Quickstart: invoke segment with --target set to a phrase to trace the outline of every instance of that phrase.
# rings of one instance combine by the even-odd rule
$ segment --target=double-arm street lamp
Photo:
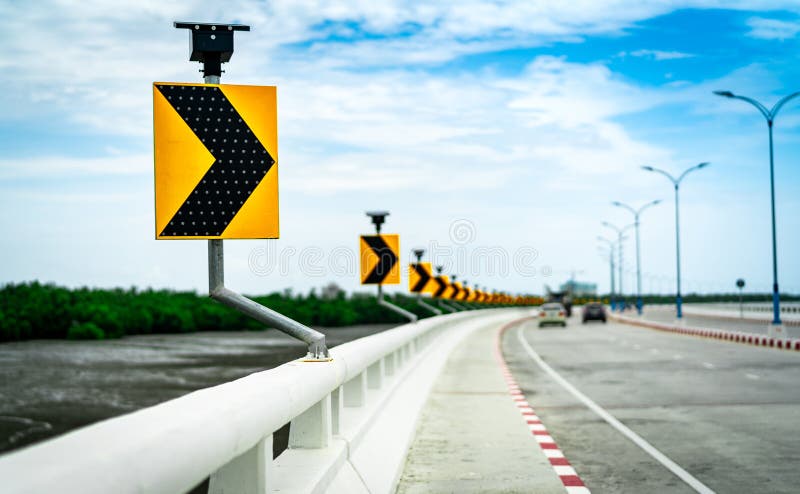
[[[673,177],[669,172],[650,166],[642,166],[643,170],[659,173],[667,177],[673,183],[675,195],[675,215],[676,261],[677,279],[676,302],[676,317],[681,320],[682,316],[681,276],[680,249],[679,218],[679,186],[684,177],[691,172],[709,166],[708,161],[694,166],[686,170],[677,178]]]
[[[617,233],[618,257],[618,284],[619,290],[618,290],[620,301],[620,311],[624,310],[625,304],[624,300],[623,279],[623,241],[625,232],[634,226],[634,224],[629,224],[622,228],[620,228],[606,221],[602,221],[602,225],[612,229]]]
[[[636,241],[636,262],[637,284],[637,298],[636,305],[638,314],[642,315],[642,308],[643,304],[641,294],[641,281],[640,258],[640,243],[639,228],[640,222],[639,217],[643,211],[652,206],[659,204],[662,200],[654,200],[636,209],[626,204],[616,201],[612,202],[612,205],[626,209],[634,215],[634,222]]]
[[[765,118],[768,126],[769,142],[770,175],[771,207],[772,243],[773,265],[773,319],[772,324],[777,326],[781,325],[780,312],[780,302],[777,269],[777,251],[776,228],[775,198],[774,175],[773,136],[773,126],[774,120],[782,106],[790,100],[800,95],[800,92],[795,92],[784,97],[780,100],[769,110],[761,103],[751,98],[743,96],[737,95],[729,91],[713,91],[716,95],[728,98],[737,99],[744,101],[756,107]]]

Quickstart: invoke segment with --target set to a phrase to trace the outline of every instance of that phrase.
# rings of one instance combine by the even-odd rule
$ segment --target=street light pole
[[[681,272],[680,249],[679,207],[679,187],[681,182],[688,173],[708,166],[710,163],[704,162],[689,168],[682,173],[677,179],[667,172],[661,169],[650,166],[643,166],[642,169],[652,172],[660,173],[669,179],[672,183],[674,187],[675,197],[675,220],[676,242],[676,269],[677,275],[676,306],[676,318],[682,320]]]
[[[610,289],[611,307],[612,311],[616,308],[615,293],[615,285],[614,252],[614,242],[602,236],[597,236],[597,239],[606,243],[609,245],[609,254],[610,276]]]
[[[618,251],[618,269],[619,275],[618,277],[620,305],[620,313],[624,310],[625,305],[624,301],[623,280],[623,246],[624,232],[634,226],[634,224],[629,224],[622,228],[620,228],[608,222],[604,221],[602,225],[612,229],[617,232],[618,240],[617,239]]]
[[[652,206],[659,204],[662,200],[654,200],[644,205],[637,210],[626,204],[616,201],[612,202],[613,206],[621,207],[631,212],[634,216],[634,222],[636,241],[636,263],[637,285],[637,298],[636,305],[638,314],[641,315],[643,304],[641,294],[641,281],[640,258],[640,236],[639,234],[640,216],[643,211]]]
[[[779,111],[785,103],[794,98],[800,96],[800,92],[795,92],[784,97],[775,104],[770,111],[761,103],[751,98],[743,96],[737,95],[729,91],[713,91],[716,95],[728,98],[742,100],[756,107],[765,118],[768,126],[769,146],[770,176],[771,206],[772,246],[773,268],[773,317],[772,326],[781,326],[780,309],[780,302],[777,267],[777,249],[776,226],[774,172],[773,127],[774,121]]]

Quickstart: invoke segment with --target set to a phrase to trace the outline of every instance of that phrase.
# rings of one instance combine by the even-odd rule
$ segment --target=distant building
[[[568,293],[573,297],[578,297],[595,296],[597,293],[597,284],[594,283],[582,282],[571,280],[560,285],[560,291]]]

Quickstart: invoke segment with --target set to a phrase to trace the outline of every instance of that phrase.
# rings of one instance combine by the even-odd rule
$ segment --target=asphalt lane
[[[574,317],[567,328],[538,328],[535,320],[506,332],[503,343],[504,356],[527,398],[585,483],[594,493],[695,492],[689,485],[612,426],[545,372],[529,355],[519,340],[520,332],[533,350],[566,381],[700,482],[716,492],[797,492],[800,481],[800,428],[800,355],[792,352],[660,332],[617,323],[581,325]]]

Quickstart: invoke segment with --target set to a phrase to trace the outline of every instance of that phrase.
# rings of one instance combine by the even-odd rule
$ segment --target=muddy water
[[[133,336],[117,340],[93,342],[76,342],[56,340],[43,340],[0,344],[0,452],[7,452],[97,421],[127,413],[183,395],[192,391],[230,381],[258,371],[274,367],[305,355],[305,345],[273,330],[259,332],[211,332],[176,335]],[[328,329],[322,328],[330,347],[387,329],[392,325],[373,325]],[[286,427],[275,438],[276,452],[285,448],[287,432]]]

